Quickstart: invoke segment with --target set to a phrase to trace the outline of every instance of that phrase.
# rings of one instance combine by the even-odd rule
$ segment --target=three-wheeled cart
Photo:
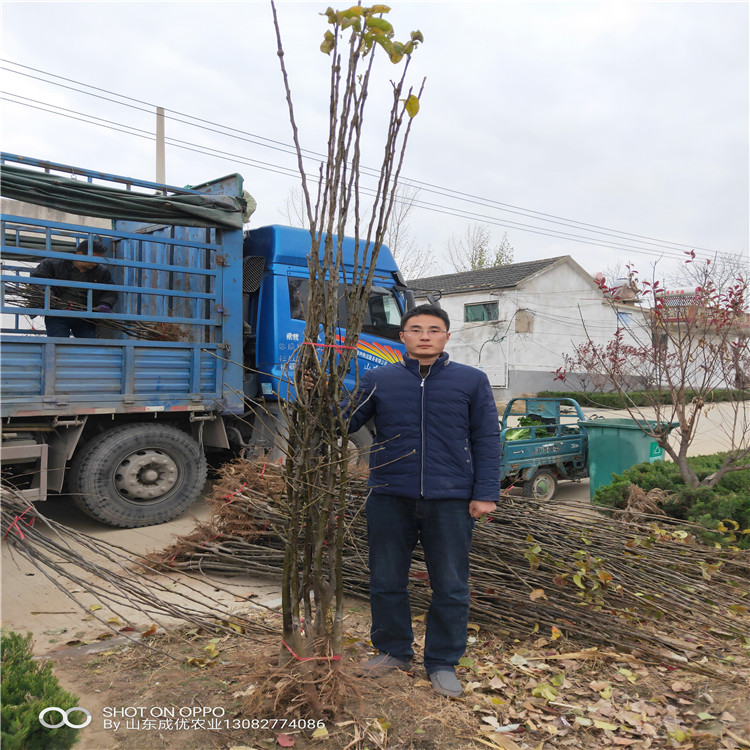
[[[500,472],[503,487],[522,486],[524,496],[546,501],[552,499],[556,492],[558,480],[579,480],[588,476],[588,438],[585,423],[586,419],[577,401],[571,398],[513,398],[507,405],[502,415],[501,426],[502,454]]]

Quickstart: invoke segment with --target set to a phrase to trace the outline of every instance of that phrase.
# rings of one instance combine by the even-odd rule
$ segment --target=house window
[[[498,301],[490,302],[466,304],[464,307],[464,322],[486,322],[498,320]]]
[[[630,328],[632,321],[632,312],[617,312],[617,317],[618,327]]]

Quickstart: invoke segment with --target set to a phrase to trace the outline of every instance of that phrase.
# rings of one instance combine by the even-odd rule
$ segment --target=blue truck
[[[303,343],[308,284],[309,231],[279,226],[243,230],[245,203],[241,176],[235,174],[200,185],[180,188],[3,153],[0,157],[3,195],[12,209],[2,214],[2,339],[2,476],[31,502],[46,499],[50,493],[69,492],[83,512],[106,524],[130,528],[161,523],[179,515],[195,501],[204,485],[207,469],[206,451],[231,450],[263,455],[279,453],[279,401],[294,396],[288,380],[297,349]],[[414,303],[391,253],[384,246],[380,251],[364,326],[358,341],[356,364],[360,371],[400,359],[404,351],[398,335],[400,316]],[[101,243],[109,250],[103,261],[112,276],[112,284],[85,283],[29,276],[43,258],[69,259],[83,241]],[[90,320],[98,325],[98,339],[46,337],[44,315]],[[67,286],[82,289],[85,302],[62,309],[55,291]],[[118,292],[112,312],[95,311],[94,293],[103,289]],[[341,246],[345,270],[351,273],[356,241],[347,238]],[[86,218],[51,220],[43,207],[71,212]],[[342,300],[338,313],[343,335],[346,325],[346,308]],[[367,430],[351,437],[355,444],[368,442]],[[354,386],[354,364],[348,385]]]

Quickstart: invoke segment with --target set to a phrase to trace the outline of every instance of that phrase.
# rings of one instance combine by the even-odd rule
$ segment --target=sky
[[[402,176],[419,191],[407,221],[410,239],[435,259],[431,273],[450,273],[445,246],[475,223],[487,225],[497,245],[506,234],[517,262],[569,254],[590,273],[622,271],[629,262],[644,275],[678,274],[686,250],[696,249],[699,257],[730,257],[748,263],[749,210],[749,19],[747,2],[607,2],[393,2],[389,16],[399,40],[418,28],[426,39],[413,56],[408,77],[417,89],[426,78],[420,111],[414,123]],[[4,151],[144,179],[155,179],[155,106],[167,109],[166,179],[172,185],[194,184],[237,171],[259,205],[250,226],[288,222],[283,206],[299,181],[290,149],[291,133],[277,56],[270,6],[267,2],[16,2],[2,1],[2,147]],[[324,2],[279,2],[277,8],[303,147],[319,154],[326,148],[329,59],[318,49],[327,25]],[[391,78],[398,72],[384,57],[375,67],[376,81],[369,104],[363,164],[378,165]],[[317,159],[306,162],[314,174]]]

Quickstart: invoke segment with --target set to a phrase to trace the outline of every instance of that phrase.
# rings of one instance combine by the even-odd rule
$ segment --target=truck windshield
[[[399,340],[400,321],[402,315],[399,303],[392,290],[382,287],[373,287],[370,294],[362,330],[365,333],[393,340]],[[307,279],[290,277],[289,283],[290,314],[293,319],[304,320],[306,315],[309,290],[309,283]],[[342,328],[346,328],[348,324],[348,312],[346,304],[346,286],[340,283],[338,293],[338,314],[339,324]]]

